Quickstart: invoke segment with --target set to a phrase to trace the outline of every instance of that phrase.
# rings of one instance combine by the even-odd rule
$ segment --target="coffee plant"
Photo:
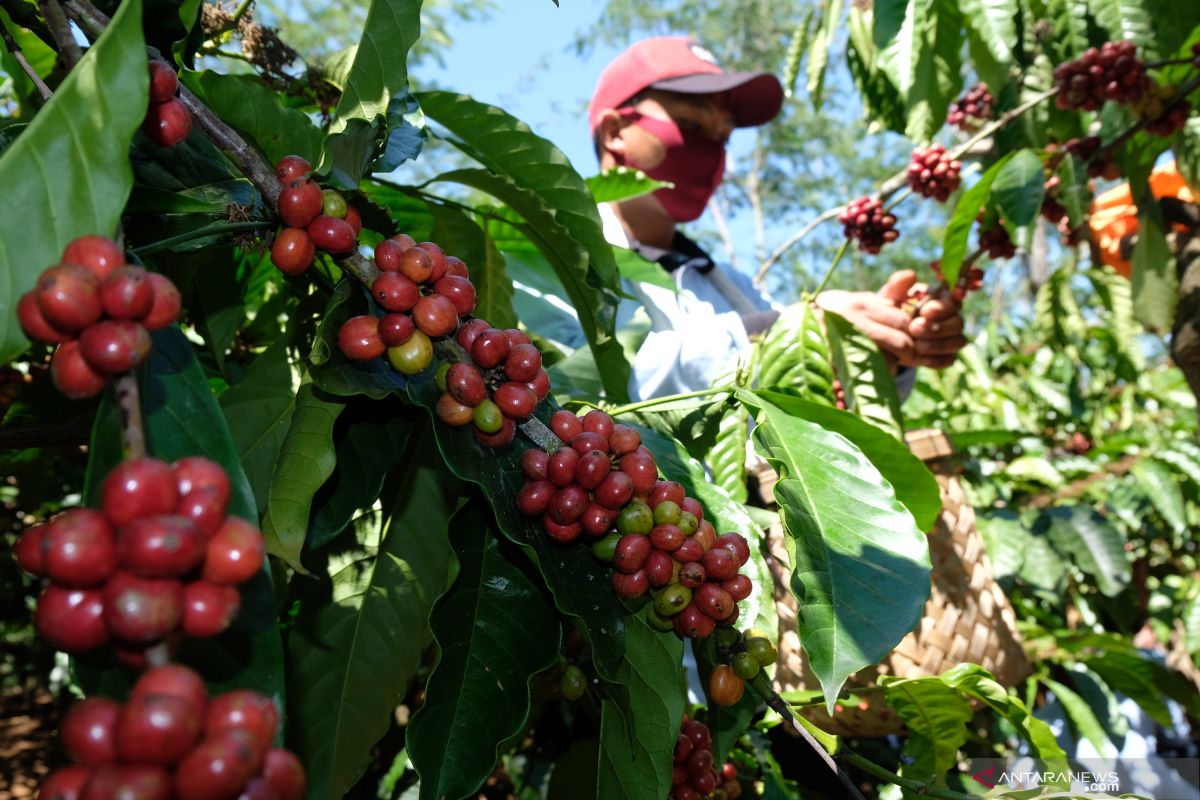
[[[825,213],[868,255],[898,238],[901,201],[914,194],[951,206],[933,286],[915,286],[902,307],[914,317],[944,295],[971,305],[999,262],[1027,252],[1037,225],[1052,223],[1066,249],[1087,241],[1092,178],[1127,179],[1139,213],[1131,282],[1100,266],[1056,271],[1038,292],[1031,325],[989,330],[943,375],[924,375],[904,415],[888,361],[859,330],[805,295],[709,390],[631,402],[626,338],[616,312],[630,281],[664,282],[656,265],[613,253],[595,203],[633,198],[659,185],[627,169],[584,180],[555,146],[503,110],[454,91],[410,89],[407,55],[421,34],[421,0],[371,0],[358,46],[316,66],[247,14],[252,4],[0,0],[10,94],[0,126],[0,332],[9,544],[39,642],[64,654],[66,682],[82,696],[58,721],[59,748],[39,793],[56,800],[544,797],[642,800],[798,796],[810,775],[829,796],[861,797],[877,783],[936,798],[974,797],[955,773],[960,757],[994,752],[972,741],[974,708],[1061,775],[1068,755],[1033,709],[1051,691],[1086,738],[1102,741],[1072,675],[1086,669],[1169,726],[1168,697],[1197,719],[1200,710],[1181,673],[1138,655],[1132,623],[1196,653],[1196,565],[1186,533],[1198,523],[1195,409],[1177,376],[1200,388],[1184,328],[1194,321],[1186,226],[1147,189],[1155,159],[1170,149],[1194,189],[1200,176],[1200,127],[1192,111],[1200,79],[1200,7],[1159,22],[1157,0],[1067,4],[887,2],[849,7],[849,69],[871,119],[913,141],[912,164],[867,195]],[[972,663],[924,678],[883,678],[875,688],[909,729],[902,756],[845,743],[803,718],[806,706],[836,714],[852,701],[847,679],[884,658],[920,622],[932,580],[927,533],[942,512],[936,479],[902,441],[918,425],[948,429],[964,452],[989,551],[1019,610],[1037,669],[1020,693]],[[772,567],[801,609],[793,626],[813,677],[808,692],[779,694],[772,680],[781,652]],[[829,2],[803,23],[785,69],[822,72],[843,5]],[[1137,326],[1174,331],[1175,367],[1146,370]],[[775,470],[774,509],[756,507],[746,486],[748,449]],[[572,308],[569,330],[546,325],[538,297]],[[235,74],[218,68],[232,43],[247,66]],[[782,532],[789,563],[771,553],[768,527]],[[1085,314],[1076,295],[1080,275],[1093,285]],[[1061,776],[1043,790],[1074,797]]]

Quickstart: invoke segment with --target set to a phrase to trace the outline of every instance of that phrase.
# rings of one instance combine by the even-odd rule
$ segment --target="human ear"
[[[624,126],[622,117],[616,110],[608,109],[601,113],[597,123],[597,136],[603,151],[616,154],[624,154],[626,147],[626,143],[623,137]]]

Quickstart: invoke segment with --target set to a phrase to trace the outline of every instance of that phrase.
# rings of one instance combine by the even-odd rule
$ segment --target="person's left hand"
[[[937,295],[924,299],[905,330],[914,343],[911,349],[894,353],[900,365],[908,367],[928,367],[938,369],[946,368],[954,362],[958,352],[967,343],[963,333],[963,322],[960,305],[943,289]],[[910,295],[919,291],[928,291],[927,286],[917,283],[916,272],[909,270],[895,272],[880,290],[880,294],[901,307],[907,302]]]

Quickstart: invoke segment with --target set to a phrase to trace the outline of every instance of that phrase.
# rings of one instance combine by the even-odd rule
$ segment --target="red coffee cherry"
[[[166,62],[158,59],[149,59],[150,87],[150,104],[158,104],[166,102],[176,95],[178,91],[178,82],[176,73]]]
[[[356,242],[356,235],[352,227],[344,220],[323,215],[319,215],[306,226],[307,233],[317,247],[334,254],[340,254],[347,253],[354,249]]]
[[[29,528],[22,534],[14,548],[14,556],[19,567],[30,574],[39,577],[45,577],[45,562],[43,546],[44,534],[49,524],[39,524]]]
[[[512,347],[504,363],[504,370],[507,377],[512,381],[525,382],[532,381],[537,375],[542,365],[541,353],[531,344],[518,344]]]
[[[158,273],[148,273],[148,279],[152,284],[154,292],[154,299],[151,311],[141,320],[141,324],[148,330],[152,331],[167,327],[174,323],[178,319],[181,308],[181,297],[178,289],[170,279]]]
[[[704,518],[704,512],[703,507],[697,499],[690,497],[685,497],[683,502],[680,505],[682,511],[689,513],[696,517],[697,521],[702,521]]]
[[[550,518],[548,511],[542,518],[543,527],[548,535],[553,539],[561,543],[568,543],[573,541],[578,538],[582,531],[582,527],[580,523],[576,522],[565,525],[560,525]]]
[[[734,555],[736,562],[739,567],[745,564],[748,560],[750,556],[750,550],[749,545],[744,537],[737,533],[727,533],[717,538],[714,542],[714,546],[724,548]]]
[[[653,548],[648,537],[637,534],[627,534],[618,541],[613,561],[614,569],[622,573],[631,574],[640,570]]]
[[[122,526],[117,548],[122,566],[138,576],[157,578],[181,577],[198,565],[205,556],[206,538],[192,522],[183,516],[173,515],[157,515],[140,518]]]
[[[275,706],[269,698],[257,692],[246,690],[234,690],[215,697],[209,703],[204,722],[205,733],[210,736],[228,731],[243,731],[251,735],[258,746],[265,752],[274,740],[278,723],[278,716]]]
[[[67,245],[62,256],[62,263],[81,266],[88,270],[99,280],[104,280],[114,269],[125,264],[124,253],[116,243],[107,237],[96,235],[85,235],[75,239]]]
[[[492,326],[487,321],[479,319],[473,319],[465,322],[460,326],[455,341],[469,353],[475,340],[484,330],[488,330]]]
[[[473,407],[479,405],[487,396],[487,391],[483,377],[479,370],[471,364],[460,362],[452,365],[446,375],[447,390],[457,400],[465,405]]]
[[[219,492],[212,488],[204,487],[196,489],[182,496],[176,508],[176,513],[191,522],[206,539],[216,532],[225,519],[225,505]]]
[[[546,480],[549,455],[546,451],[539,449],[530,449],[523,453],[521,459],[521,468],[524,475],[531,480]]]
[[[67,332],[77,332],[95,323],[102,313],[98,278],[86,268],[71,264],[61,264],[46,269],[39,278],[35,289],[38,305],[44,319],[54,328]]]
[[[643,567],[647,574],[650,584],[655,587],[667,585],[672,580],[675,562],[668,553],[655,548],[647,557]]]
[[[534,391],[538,403],[542,402],[548,395],[551,387],[548,375],[544,369],[539,369],[533,380],[526,383],[529,388]]]
[[[386,347],[394,347],[404,344],[412,335],[415,328],[412,319],[409,315],[401,313],[387,313],[379,321],[378,330],[380,338]]]
[[[92,368],[103,374],[116,374],[129,371],[143,362],[149,355],[152,344],[148,331],[140,324],[128,319],[112,319],[98,322],[83,331],[79,339],[80,353]]]
[[[469,271],[467,265],[460,258],[453,256],[446,256],[446,275],[460,277],[469,279]]]
[[[285,225],[290,228],[303,229],[323,212],[323,197],[321,187],[315,183],[306,181],[293,183],[282,190],[277,201],[278,212]]]
[[[372,295],[380,306],[386,310],[394,312],[406,312],[413,308],[421,298],[418,285],[401,273],[393,272],[383,272],[373,280],[371,288]]]
[[[202,723],[189,703],[179,698],[168,695],[148,694],[130,698],[122,708],[115,727],[116,750],[123,763],[171,766],[187,752],[202,734]]]
[[[672,558],[677,561],[683,564],[701,561],[705,554],[702,544],[695,536],[686,539],[677,549],[672,552]]]
[[[507,417],[523,421],[532,415],[537,405],[537,399],[535,393],[524,384],[510,381],[503,383],[496,389],[493,399]]]
[[[387,349],[379,334],[379,319],[371,315],[360,315],[348,319],[341,327],[338,334],[338,348],[349,359],[356,361],[368,361],[382,356]]]
[[[434,292],[449,299],[454,306],[458,314],[462,316],[468,315],[474,309],[476,302],[476,290],[468,279],[455,276],[443,276],[433,285]]]
[[[250,778],[242,789],[237,800],[277,800],[276,795],[269,782],[264,777],[259,776]]]
[[[275,793],[277,800],[303,800],[306,790],[306,777],[304,769],[297,757],[287,750],[272,747],[267,752],[263,771],[263,775]]]
[[[578,452],[571,448],[561,448],[549,456],[547,466],[547,477],[550,482],[559,487],[566,487],[574,482],[578,462],[581,457]]]
[[[618,512],[607,509],[595,503],[590,503],[579,520],[584,531],[592,536],[602,536],[611,530],[615,521]]]
[[[593,409],[586,414],[582,421],[583,431],[597,434],[603,437],[607,440],[613,431],[614,425],[613,421],[610,415],[599,409]]]
[[[489,328],[478,334],[471,346],[471,354],[473,359],[477,364],[485,369],[491,369],[502,363],[508,357],[511,347],[503,331],[495,328]]]
[[[678,505],[682,506],[686,496],[682,485],[673,481],[657,481],[651,492],[649,504],[652,508],[656,507],[659,503],[668,500],[674,502]]]
[[[177,698],[187,703],[196,717],[202,718],[207,707],[207,690],[203,681],[193,670],[178,664],[169,664],[150,669],[143,673],[135,683],[131,691],[131,698],[149,695],[164,695]]]
[[[607,438],[595,432],[590,432],[585,430],[574,438],[570,445],[582,454],[595,450],[598,450],[606,454],[609,452],[609,446]]]
[[[439,280],[444,276],[446,268],[446,258],[443,250],[437,243],[427,241],[418,243],[416,246],[422,249],[429,255],[431,264],[431,274],[429,280],[430,283],[434,283]]]
[[[717,779],[715,774],[711,770],[692,777],[691,785],[700,797],[706,797],[716,789]],[[724,700],[732,699],[732,694],[726,693],[718,695],[712,692],[710,682],[710,695],[717,704],[727,706],[736,704],[737,700],[730,702],[723,702],[716,699],[719,695]],[[730,686],[737,686],[736,682],[730,682]],[[740,686],[744,691],[744,681]],[[740,691],[737,698],[740,699]]]
[[[183,141],[189,136],[192,125],[191,115],[185,104],[178,97],[173,97],[164,102],[150,106],[142,126],[143,133],[152,141],[163,147],[173,147]]]
[[[612,575],[612,581],[614,592],[623,599],[633,599],[645,595],[649,589],[649,581],[645,570],[639,570],[631,574],[614,571]]]
[[[895,229],[896,217],[885,210],[882,201],[878,198],[864,196],[849,202],[838,218],[844,229],[844,236],[848,239],[856,239],[860,250],[872,254],[878,254],[884,245],[897,239],[900,233]]]
[[[183,496],[198,489],[212,489],[216,491],[223,506],[227,502],[231,491],[231,485],[227,474],[222,466],[216,462],[203,456],[186,456],[171,466],[179,495]]]
[[[501,428],[494,433],[487,433],[477,427],[474,432],[476,439],[483,445],[493,449],[497,449],[510,443],[515,436],[516,427],[514,421],[508,417],[502,417]]]
[[[733,553],[723,547],[715,547],[703,555],[702,562],[710,581],[723,581],[733,579],[738,573],[738,562]]]
[[[633,498],[634,490],[633,484],[628,475],[623,472],[611,472],[597,488],[594,493],[595,501],[606,508],[617,510],[623,507]]]
[[[582,422],[572,413],[564,409],[555,412],[551,417],[550,426],[555,435],[566,444],[571,444],[575,438],[583,431]]]
[[[94,697],[82,700],[74,704],[63,718],[60,728],[60,737],[70,757],[80,764],[93,767],[116,761],[115,728],[121,705],[107,698]]]
[[[691,589],[696,589],[706,581],[707,575],[701,563],[697,560],[684,563],[682,563],[680,569],[678,577],[681,585]]]
[[[315,246],[305,230],[297,227],[288,227],[279,231],[275,238],[271,251],[271,261],[284,275],[297,276],[306,272],[315,260]]]
[[[71,765],[55,771],[40,784],[38,795],[38,800],[79,800],[85,788],[94,773],[86,767],[75,765]]]
[[[236,517],[229,517],[208,542],[202,573],[204,579],[217,583],[235,585],[249,580],[261,569],[265,555],[265,545],[260,531],[251,523]]]
[[[39,598],[34,617],[35,627],[53,648],[69,652],[82,652],[96,648],[108,642],[108,633],[103,617],[105,604],[100,590],[88,589],[71,589],[52,585],[45,589]]]
[[[381,241],[375,248],[374,257],[377,268],[384,272],[399,272],[401,255],[412,246],[407,246],[393,238]]]
[[[438,416],[442,421],[454,427],[461,427],[472,423],[474,418],[474,410],[471,406],[462,404],[457,400],[448,391],[439,396],[435,409]]]
[[[713,633],[715,629],[715,621],[698,608],[694,602],[686,607],[683,611],[673,617],[676,633],[683,638],[705,638]],[[693,744],[697,744],[694,737]]]
[[[547,512],[550,519],[560,525],[568,525],[578,521],[590,502],[587,491],[578,485],[572,484],[559,489],[551,499]]]
[[[78,341],[67,341],[58,346],[51,360],[51,377],[56,388],[67,397],[73,399],[81,399],[94,396],[104,389],[105,377],[90,366],[81,354]]]
[[[311,164],[303,158],[297,155],[289,155],[282,158],[276,165],[276,174],[279,180],[284,186],[288,186],[298,180],[307,178],[312,170]]]
[[[161,639],[178,627],[183,615],[183,590],[178,580],[141,578],[125,571],[116,571],[103,589],[104,620],[113,635],[129,643],[150,643]]]
[[[611,471],[611,463],[605,453],[598,451],[591,451],[581,456],[575,469],[575,481],[588,490],[595,490],[608,476]]]
[[[518,492],[517,499],[518,509],[527,516],[536,516],[545,513],[549,506],[550,501],[556,492],[554,485],[545,480],[532,480],[525,483]]]
[[[105,581],[117,566],[117,546],[113,529],[103,514],[91,509],[72,509],[51,521],[42,534],[43,566],[46,577],[58,585],[82,588],[97,586]]]
[[[141,458],[124,461],[117,465],[104,480],[101,487],[101,506],[104,513],[114,525],[121,527],[141,517],[171,513],[178,503],[179,495],[174,474],[170,466],[161,460],[150,458]]]
[[[161,767],[148,765],[134,766],[113,764],[97,768],[81,795],[79,800],[171,800],[171,780],[168,772]]]
[[[417,246],[408,249],[401,253],[398,262],[398,271],[416,283],[425,283],[429,281],[433,272],[433,261],[429,251]]]
[[[694,591],[693,602],[698,608],[715,621],[725,620],[733,611],[735,607],[735,602],[730,594],[714,582],[706,582]]]
[[[661,524],[654,527],[651,532],[650,539],[654,547],[666,552],[674,552],[684,543],[686,536],[677,526],[670,524]]]
[[[261,769],[265,754],[251,735],[243,731],[230,730],[216,735],[209,735],[179,761],[175,776],[175,797],[179,800],[236,800],[246,782]]]
[[[412,311],[413,320],[417,328],[430,337],[439,337],[446,336],[454,332],[458,325],[458,312],[453,302],[445,296],[440,294],[431,294],[418,300]]]
[[[353,231],[356,239],[361,232],[362,228],[362,222],[361,215],[353,205],[348,205],[346,211],[345,220],[350,226]]]
[[[745,599],[752,593],[753,587],[750,577],[740,574],[731,579],[720,583],[722,589],[729,593],[734,602],[739,602]]]
[[[73,338],[73,334],[56,328],[47,321],[43,315],[38,304],[36,293],[32,291],[22,295],[18,302],[16,310],[18,321],[22,329],[30,339],[52,344],[69,341]]]
[[[509,342],[511,348],[519,344],[530,344],[533,342],[526,333],[516,328],[504,329],[505,335]]]
[[[147,279],[145,270],[138,267],[122,266],[114,270],[101,282],[99,290],[103,313],[112,318],[123,319],[139,319],[149,312],[153,304],[153,287]]]

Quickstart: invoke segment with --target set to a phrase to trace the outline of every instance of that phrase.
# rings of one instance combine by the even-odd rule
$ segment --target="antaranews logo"
[[[972,778],[977,782],[989,789],[995,788],[998,784],[995,780],[996,767],[990,767],[973,774]]]

